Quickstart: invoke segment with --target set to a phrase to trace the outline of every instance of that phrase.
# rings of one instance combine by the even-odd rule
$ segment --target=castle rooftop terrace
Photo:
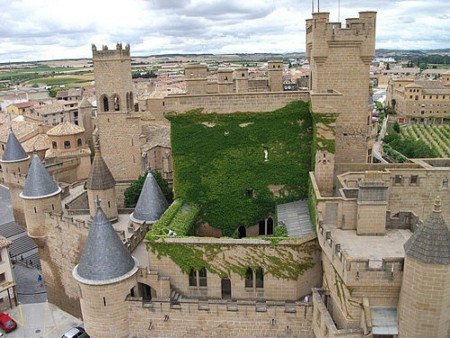
[[[396,229],[387,229],[385,236],[365,236],[357,235],[355,230],[329,229],[331,233],[331,237],[336,244],[340,244],[341,251],[346,253],[348,259],[353,259],[358,260],[363,259],[367,259],[374,262],[383,260],[383,258],[404,258],[405,253],[403,246],[406,241],[411,237],[412,233],[410,230]]]

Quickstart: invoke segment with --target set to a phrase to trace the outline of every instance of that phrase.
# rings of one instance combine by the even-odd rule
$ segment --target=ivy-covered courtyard
[[[175,173],[174,182],[175,197],[183,199],[185,203],[199,206],[199,220],[221,229],[224,236],[233,236],[240,225],[248,226],[256,223],[274,212],[277,204],[308,197],[308,174],[311,163],[312,122],[308,103],[297,101],[273,112],[262,113],[204,114],[197,110],[179,115],[174,114],[168,117],[171,122],[171,141]],[[277,193],[272,193],[270,189],[276,187]]]

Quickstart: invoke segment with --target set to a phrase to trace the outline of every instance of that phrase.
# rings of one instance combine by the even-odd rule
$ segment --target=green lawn
[[[204,114],[196,112],[170,116],[172,151],[174,163],[174,186],[176,198],[182,198],[187,204],[191,203],[201,207],[199,215],[201,220],[223,230],[223,236],[232,236],[240,225],[252,225],[274,212],[276,204],[307,197],[308,187],[308,173],[311,163],[312,121],[307,102],[294,102],[275,112],[263,113]],[[284,197],[275,197],[268,189],[268,185],[284,185]],[[264,161],[264,149],[268,149],[268,161]]]

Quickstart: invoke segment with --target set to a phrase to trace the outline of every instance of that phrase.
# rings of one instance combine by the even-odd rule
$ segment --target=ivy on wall
[[[171,137],[174,166],[174,188],[176,198],[182,198],[187,204],[200,206],[199,220],[221,229],[224,236],[232,236],[240,225],[248,226],[256,223],[274,211],[277,204],[288,202],[308,197],[308,173],[311,167],[312,119],[307,102],[295,101],[283,108],[272,112],[262,113],[205,114],[198,110],[179,115],[172,114],[168,116],[171,123]],[[283,186],[280,196],[276,196],[269,190],[269,186]]]
[[[192,268],[198,270],[205,267],[210,273],[218,274],[221,278],[230,277],[232,272],[244,277],[247,270],[250,267],[254,268],[259,267],[263,268],[264,272],[281,279],[291,280],[295,280],[306,271],[314,266],[314,253],[320,249],[316,241],[307,242],[301,245],[249,245],[245,246],[246,254],[236,255],[236,251],[237,245],[212,243],[204,244],[167,242],[162,238],[157,241],[151,241],[148,245],[149,250],[157,254],[158,258],[165,256],[170,258],[184,273],[188,273]]]

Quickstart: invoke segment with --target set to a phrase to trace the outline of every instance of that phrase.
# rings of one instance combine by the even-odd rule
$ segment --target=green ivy
[[[204,267],[211,273],[218,274],[221,278],[230,277],[232,272],[244,278],[246,271],[249,267],[253,268],[260,267],[266,272],[277,278],[289,280],[295,280],[306,271],[314,266],[313,257],[314,253],[320,250],[316,242],[308,242],[296,247],[288,245],[280,245],[267,247],[263,245],[247,246],[247,254],[242,256],[225,259],[227,251],[234,252],[236,245],[211,243],[207,244],[188,244],[172,242],[168,242],[162,237],[160,240],[148,243],[149,249],[156,253],[158,258],[165,256],[170,258],[184,273],[188,273],[192,268],[197,270]],[[294,256],[295,251],[305,254],[298,257]],[[281,241],[287,238],[279,239]]]
[[[289,202],[306,197],[308,192],[308,173],[311,167],[312,120],[307,102],[295,101],[280,109],[272,112],[264,113],[203,114],[200,109],[183,114],[168,114],[171,124],[171,137],[174,166],[174,187],[176,198],[182,198],[186,203],[200,206],[199,220],[222,230],[223,236],[232,236],[240,225],[251,225],[273,213],[277,204]],[[268,185],[284,185],[284,195],[276,198],[268,189]],[[269,161],[264,161],[264,149],[268,150]]]

